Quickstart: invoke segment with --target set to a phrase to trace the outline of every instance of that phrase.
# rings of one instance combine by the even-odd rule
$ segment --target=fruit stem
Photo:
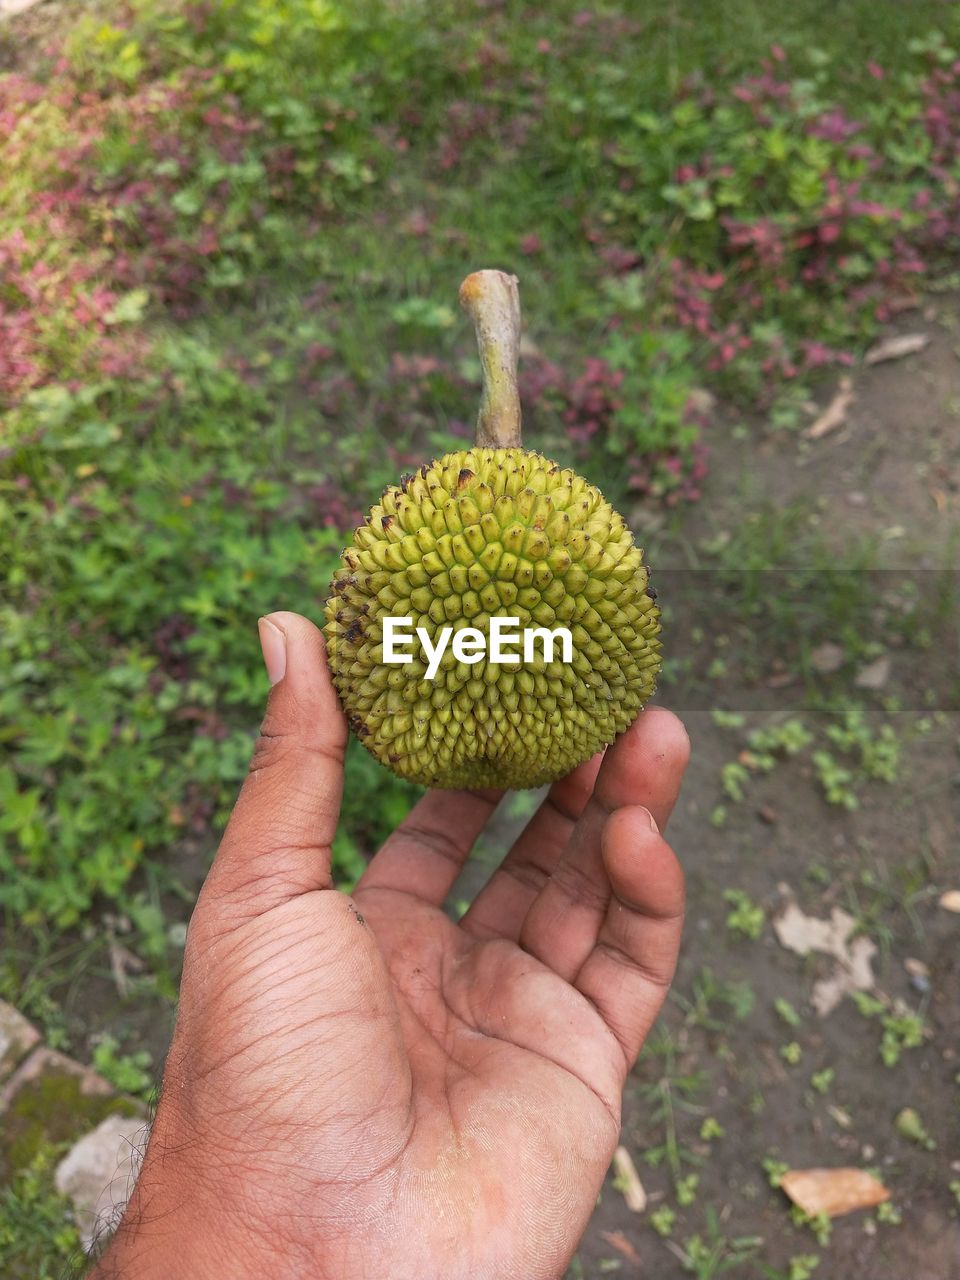
[[[521,323],[517,277],[497,270],[481,270],[469,275],[460,286],[459,300],[474,322],[482,369],[482,389],[476,436],[476,447],[505,448],[521,448],[521,412],[517,379],[517,371]]]

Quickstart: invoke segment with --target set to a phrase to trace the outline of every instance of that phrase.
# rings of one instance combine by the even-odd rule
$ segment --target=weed
[[[151,1054],[145,1050],[136,1050],[132,1052],[120,1052],[122,1046],[115,1036],[105,1034],[99,1036],[93,1050],[92,1062],[95,1070],[122,1092],[147,1097],[151,1096],[155,1087]]]
[[[678,1205],[682,1207],[688,1207],[695,1202],[700,1177],[695,1173],[691,1173],[677,1180],[675,1189]]]
[[[792,1255],[789,1260],[785,1271],[762,1265],[761,1269],[767,1280],[810,1280],[820,1263],[820,1258],[816,1255],[808,1254]]]
[[[660,1236],[667,1237],[671,1235],[676,1221],[676,1213],[672,1208],[666,1205],[662,1205],[652,1211],[649,1218],[650,1224]]]
[[[776,997],[774,1001],[774,1007],[777,1014],[782,1021],[791,1028],[795,1028],[801,1025],[802,1019],[792,1004],[783,997]]]
[[[53,1172],[61,1151],[45,1147],[37,1152],[29,1166],[14,1173],[12,1180],[0,1189],[0,1264],[5,1275],[17,1280],[55,1280],[81,1256],[80,1240],[68,1201],[54,1190]]]
[[[898,1064],[903,1051],[921,1046],[925,1035],[925,1024],[921,1015],[897,1004],[891,1009],[884,1002],[864,992],[855,992],[852,996],[861,1014],[869,1018],[879,1017],[882,1028],[882,1035],[879,1050],[881,1059],[888,1068]]]
[[[683,1008],[688,1025],[719,1032],[727,1029],[730,1015],[738,1021],[748,1017],[755,1004],[755,992],[747,981],[721,981],[709,967],[704,967],[692,982],[690,999],[675,989],[671,996]]]
[[[852,810],[859,808],[859,799],[854,789],[855,775],[850,769],[842,765],[827,750],[817,750],[812,753],[812,762],[828,803]]]
[[[811,1087],[818,1093],[825,1096],[829,1091],[835,1078],[835,1070],[832,1068],[826,1068],[818,1072],[813,1073],[810,1080]]]
[[[729,930],[751,941],[756,941],[762,934],[765,922],[765,916],[762,908],[753,902],[745,891],[736,889],[726,889],[723,898],[734,908],[726,917],[726,925]]]
[[[773,1156],[769,1155],[764,1157],[761,1163],[769,1184],[773,1188],[779,1188],[783,1177],[789,1172],[790,1165]]]
[[[697,1234],[685,1240],[682,1246],[673,1246],[673,1250],[680,1259],[685,1270],[702,1280],[709,1280],[739,1268],[754,1257],[763,1241],[761,1237],[753,1236],[728,1237],[722,1233],[716,1212],[711,1205],[706,1212],[706,1235]]]
[[[806,1227],[810,1230],[821,1247],[826,1247],[831,1239],[833,1224],[829,1216],[824,1212],[813,1215],[808,1214],[796,1205],[792,1205],[791,1210],[791,1219],[796,1225]]]
[[[678,1196],[683,1185],[685,1195],[696,1191],[697,1179],[690,1183],[683,1171],[683,1164],[698,1164],[701,1158],[681,1144],[678,1129],[678,1113],[700,1114],[701,1110],[694,1101],[703,1086],[704,1080],[701,1074],[681,1074],[677,1069],[675,1044],[669,1034],[663,1033],[658,1040],[645,1046],[641,1056],[641,1064],[646,1058],[662,1060],[663,1070],[655,1080],[640,1086],[639,1093],[646,1103],[648,1119],[652,1125],[663,1125],[664,1141],[660,1145],[649,1147],[643,1154],[645,1161],[655,1168],[665,1162],[670,1171]]]
[[[895,1120],[896,1131],[903,1137],[928,1151],[936,1150],[937,1144],[927,1130],[921,1117],[916,1109],[909,1107],[900,1111]]]

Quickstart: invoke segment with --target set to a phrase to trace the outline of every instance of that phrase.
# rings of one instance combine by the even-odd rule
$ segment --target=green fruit
[[[444,456],[385,491],[343,554],[326,607],[325,635],[332,675],[352,729],[375,757],[401,776],[430,786],[524,788],[560,778],[608,744],[631,723],[651,693],[660,664],[659,616],[640,551],[623,521],[595,487],[573,472],[521,447],[515,377],[519,314],[515,280],[498,272],[479,272],[465,280],[460,297],[474,313],[485,374],[477,447]],[[564,662],[558,645],[549,662],[539,643],[534,656],[505,663],[460,660],[453,651],[453,636],[470,627],[488,637],[493,617],[519,619],[519,629],[567,627],[572,639],[571,661]],[[412,636],[405,646],[413,661],[395,666],[384,662],[384,619],[408,618],[430,638],[426,652]],[[432,680],[427,678],[429,652],[437,648],[442,628],[453,629]]]

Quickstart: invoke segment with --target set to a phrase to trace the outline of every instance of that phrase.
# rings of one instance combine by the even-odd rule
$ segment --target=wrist
[[[198,1158],[194,1144],[179,1142],[172,1136],[168,1114],[160,1107],[142,1169],[129,1202],[110,1245],[87,1280],[256,1280],[268,1274],[272,1280],[284,1280],[299,1273],[286,1257],[283,1240],[268,1229],[262,1219],[245,1209],[239,1185],[232,1196],[225,1177],[208,1174],[209,1162]]]

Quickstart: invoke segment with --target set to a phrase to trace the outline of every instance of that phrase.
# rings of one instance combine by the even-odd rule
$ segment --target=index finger
[[[437,907],[441,906],[468,857],[476,840],[503,794],[500,790],[435,790],[427,793],[414,807],[408,816],[388,838],[359,881],[357,890],[387,889],[411,894]]]

